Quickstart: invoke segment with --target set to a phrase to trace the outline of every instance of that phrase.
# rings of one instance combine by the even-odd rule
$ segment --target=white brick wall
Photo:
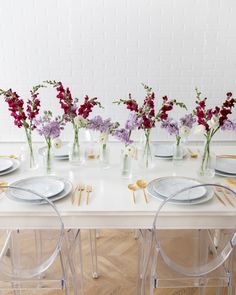
[[[111,101],[119,97],[126,97],[129,91],[139,98],[143,97],[143,91],[140,82],[144,82],[152,86],[160,97],[165,94],[186,102],[190,108],[194,101],[194,89],[197,85],[209,99],[209,103],[213,105],[222,99],[227,91],[232,91],[236,96],[236,36],[235,32],[236,24],[236,0],[230,0],[66,0],[20,0],[0,0],[0,54],[0,88],[7,88],[11,87],[16,90],[25,98],[28,93],[28,89],[43,80],[48,79],[62,80],[66,84],[70,85],[74,95],[80,97],[87,93],[92,96],[97,95],[106,107],[103,115],[112,116],[116,120],[124,120],[127,113],[122,108],[112,105]],[[18,129],[14,127],[4,102],[0,102],[0,114],[1,118],[0,131],[0,140],[22,140],[22,134]],[[49,108],[59,112],[58,104],[54,93],[42,91],[43,108]],[[235,139],[236,135],[229,135],[218,135],[223,139]],[[158,138],[166,138],[161,133]]]

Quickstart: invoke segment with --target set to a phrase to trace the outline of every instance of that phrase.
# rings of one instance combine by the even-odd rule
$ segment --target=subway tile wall
[[[106,109],[94,112],[124,122],[128,111],[111,103],[114,99],[127,97],[130,92],[140,101],[145,96],[141,82],[151,85],[159,98],[164,95],[184,101],[190,109],[194,106],[195,96],[194,89],[197,85],[208,98],[208,103],[212,106],[224,99],[226,91],[232,91],[236,96],[236,0],[230,0],[76,0],[20,0],[1,1],[0,2],[0,88],[6,89],[11,87],[26,99],[32,86],[46,79],[60,80],[69,85],[74,96],[81,98],[86,94],[98,97]],[[13,120],[9,115],[6,104],[0,100],[0,141],[20,141],[24,139],[22,131],[13,126]],[[42,108],[54,110],[55,114],[60,114],[59,105],[53,90],[41,90]],[[172,139],[158,129],[154,133],[154,137],[161,140]],[[220,134],[216,138],[226,140],[236,140],[236,134]],[[69,140],[71,133],[68,126],[63,135],[63,139]],[[180,116],[182,111],[176,110],[172,116]],[[36,140],[41,139],[35,135]]]

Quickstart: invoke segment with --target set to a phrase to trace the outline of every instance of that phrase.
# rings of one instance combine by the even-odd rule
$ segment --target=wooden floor
[[[134,230],[102,230],[100,233],[100,237],[97,241],[98,251],[98,260],[100,277],[96,280],[91,278],[91,263],[88,242],[87,233],[83,231],[83,249],[85,256],[85,287],[86,295],[136,295],[138,250],[138,241],[134,239]],[[161,289],[156,291],[155,295],[186,295],[187,293],[185,289]],[[213,295],[215,290],[209,289],[206,295]],[[197,294],[196,290],[193,294]]]
[[[138,250],[138,242],[134,237],[134,230],[100,230],[100,236],[97,240],[99,273],[100,275],[98,279],[93,279],[91,275],[91,262],[90,249],[88,241],[88,231],[82,231],[82,239],[84,263],[85,281],[85,295],[136,295]],[[185,289],[159,289],[161,290],[156,290],[155,295],[186,295],[188,294]],[[47,291],[41,292],[35,294],[52,295],[57,295],[62,294],[61,290],[57,292],[53,291]],[[211,295],[215,294],[214,290],[208,290],[206,295]],[[32,292],[30,293],[20,293],[29,295],[33,294]],[[193,288],[194,294],[199,294]]]

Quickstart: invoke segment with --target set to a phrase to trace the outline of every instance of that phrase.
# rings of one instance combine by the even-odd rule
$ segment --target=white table
[[[55,161],[55,167],[56,175],[70,179],[75,184],[81,183],[93,185],[89,206],[85,204],[85,193],[80,207],[71,204],[70,196],[55,203],[63,218],[66,228],[72,228],[151,228],[155,211],[158,207],[159,201],[153,198],[149,198],[149,203],[145,204],[141,190],[137,192],[137,203],[133,205],[132,195],[127,187],[128,183],[132,183],[141,178],[148,181],[163,176],[178,175],[196,178],[197,174],[196,172],[200,165],[199,159],[185,159],[180,166],[174,166],[172,161],[155,159],[155,166],[152,170],[148,171],[137,169],[132,179],[123,179],[120,175],[120,169],[119,165],[120,155],[120,144],[111,144],[112,160],[112,164],[110,168],[105,170],[101,169],[94,163],[87,166],[71,166],[69,162],[65,161]],[[186,206],[168,205],[163,213],[160,223],[161,228],[234,228],[236,225],[236,208],[229,207],[225,207],[215,198],[208,202],[200,205]],[[53,228],[55,220],[49,209],[46,205],[30,205],[14,202],[3,196],[0,200],[0,228]],[[33,171],[26,171],[22,168],[11,174],[0,177],[0,181],[5,181],[12,182],[24,178],[43,174],[41,169]],[[0,144],[0,154],[18,153],[19,149],[19,145],[15,144]],[[235,147],[231,146],[217,146],[215,149],[217,153],[235,153]],[[214,181],[224,183],[224,178],[216,177]]]

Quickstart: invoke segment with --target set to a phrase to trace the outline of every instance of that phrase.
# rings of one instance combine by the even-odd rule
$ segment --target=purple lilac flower
[[[136,112],[131,112],[130,111],[129,116],[126,122],[125,127],[125,128],[129,130],[133,130],[140,127],[143,122],[143,119],[142,118],[138,116]]]
[[[112,123],[110,118],[103,120],[101,116],[97,115],[99,116],[96,116],[92,119],[89,120],[89,129],[96,131],[99,131],[103,133],[111,132],[111,131],[119,126],[119,123]]]
[[[184,117],[180,118],[180,124],[183,126],[185,126],[189,128],[190,129],[192,129],[195,122],[196,122],[196,118],[191,114],[186,114]]]
[[[45,111],[43,117],[39,117],[39,119],[35,120],[34,123],[39,134],[39,135],[43,136],[47,139],[54,139],[60,136],[60,132],[64,129],[64,125],[63,118],[57,117],[56,118],[52,120],[52,114],[53,113]]]
[[[162,122],[161,124],[161,128],[166,129],[169,134],[172,135],[177,135],[175,136],[179,135],[179,131],[178,122],[175,120],[171,118],[168,118],[168,119]]]
[[[129,131],[127,129],[123,128],[119,129],[116,129],[112,134],[112,135],[126,145],[132,144],[134,142],[129,138],[130,136]]]
[[[236,131],[236,121],[226,120],[225,119],[224,123],[221,128],[223,131]]]

